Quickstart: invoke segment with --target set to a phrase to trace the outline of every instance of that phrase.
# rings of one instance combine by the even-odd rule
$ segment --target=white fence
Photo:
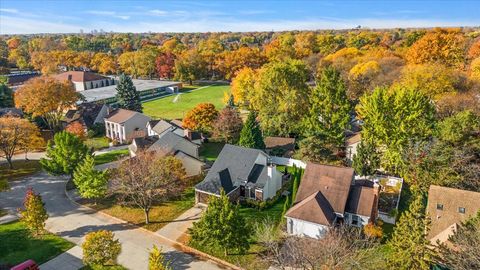
[[[273,156],[270,157],[270,162],[271,162],[277,165],[292,166],[294,165],[303,169],[307,168],[306,167],[306,163],[300,160],[299,160],[288,158]]]

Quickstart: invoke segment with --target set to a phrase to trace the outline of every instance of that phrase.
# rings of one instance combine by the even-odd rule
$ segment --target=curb
[[[173,248],[179,247],[179,250],[191,255],[200,259],[208,259],[224,267],[228,267],[229,269],[238,270],[245,270],[238,266],[237,266],[206,253],[185,245],[182,243],[175,241],[164,236],[151,231],[126,221],[110,215],[101,211],[98,211],[94,209],[76,202],[69,194],[66,188],[66,183],[65,185],[64,192],[66,196],[72,203],[76,205],[87,209],[95,213],[97,213],[113,219],[119,222],[128,224],[135,227],[135,228],[147,233],[152,234],[156,236],[165,240],[166,241],[171,243]]]

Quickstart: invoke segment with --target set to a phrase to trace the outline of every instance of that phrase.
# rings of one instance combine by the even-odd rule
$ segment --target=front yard
[[[119,149],[121,150],[116,150],[110,151],[106,153],[94,156],[95,164],[95,165],[99,165],[103,164],[108,163],[119,160],[121,158],[129,155],[129,150],[127,149]]]
[[[17,180],[17,179],[29,176],[39,172],[42,170],[41,166],[38,160],[14,160],[13,165],[14,169],[10,169],[7,163],[5,162],[0,163],[0,179],[6,179],[9,181]]]
[[[89,200],[81,199],[79,202],[93,208],[98,211],[101,211],[118,218],[152,231],[156,231],[162,228],[169,222],[173,220],[187,210],[194,206],[194,188],[189,188],[182,194],[180,198],[162,203],[153,207],[150,212],[150,224],[145,224],[145,218],[143,210],[137,207],[125,206],[118,204],[114,197],[111,197],[101,200],[96,204]]]
[[[0,266],[4,264],[12,266],[18,264],[27,260],[32,259],[39,264],[41,264],[70,249],[74,244],[65,240],[60,237],[50,233],[45,234],[40,238],[32,238],[25,226],[21,221],[14,222],[0,225]]]
[[[206,102],[213,103],[218,110],[224,107],[224,92],[230,93],[230,86],[226,85],[219,85],[217,86],[209,86],[199,90],[191,89],[193,90],[183,91],[178,95],[174,95],[150,101],[143,103],[143,113],[155,119],[182,119],[186,113],[198,104]]]
[[[87,138],[84,143],[90,148],[93,148],[94,150],[98,150],[106,148],[110,147],[109,146],[109,139],[106,137],[95,137],[91,138]]]

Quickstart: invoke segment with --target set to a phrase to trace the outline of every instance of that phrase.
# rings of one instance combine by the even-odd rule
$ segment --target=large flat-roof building
[[[63,81],[67,80],[72,82],[76,91],[80,93],[85,98],[84,102],[93,103],[103,103],[112,104],[116,103],[116,96],[117,92],[116,88],[118,83],[118,78],[114,76],[106,76],[84,71],[69,71],[53,76],[58,80]],[[141,99],[144,100],[178,92],[182,86],[182,82],[171,81],[147,80],[133,79],[132,81],[134,85],[139,93]]]

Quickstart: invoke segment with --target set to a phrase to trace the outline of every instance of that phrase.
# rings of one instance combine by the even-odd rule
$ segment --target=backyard
[[[4,224],[0,226],[0,247],[0,269],[2,264],[6,264],[12,266],[20,263],[28,259],[32,259],[39,264],[41,264],[62,253],[74,246],[74,244],[65,240],[60,237],[50,233],[47,233],[38,238],[31,237],[23,222],[15,222]]]
[[[170,96],[150,101],[143,103],[143,113],[155,119],[182,119],[187,112],[200,103],[206,102],[213,103],[218,110],[224,107],[224,102],[223,100],[225,92],[230,93],[230,86],[226,85],[215,85],[213,86],[208,86],[204,88],[198,88],[194,89],[190,88],[186,91],[182,91],[179,95]]]

